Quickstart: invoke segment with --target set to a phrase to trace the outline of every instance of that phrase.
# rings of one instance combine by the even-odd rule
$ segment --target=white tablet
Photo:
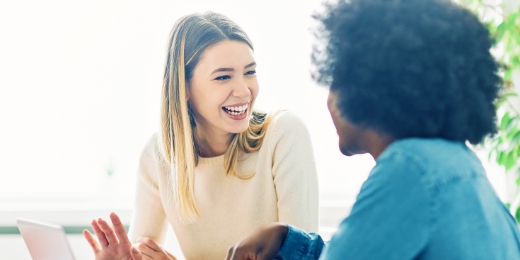
[[[62,226],[54,224],[18,218],[17,221],[18,228],[24,240],[33,260],[75,260],[71,249],[69,245],[64,231]]]

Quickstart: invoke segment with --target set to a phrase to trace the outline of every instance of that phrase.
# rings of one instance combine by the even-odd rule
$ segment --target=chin
[[[229,129],[229,132],[234,134],[238,134],[244,132],[248,129],[249,125],[249,121],[245,126],[233,127]]]
[[[348,156],[352,156],[356,154],[354,153],[350,153],[352,152],[340,150],[343,155]]]
[[[360,153],[355,152],[351,149],[350,149],[347,147],[341,146],[340,144],[339,149],[340,151],[343,155],[348,156],[352,156],[358,154]]]

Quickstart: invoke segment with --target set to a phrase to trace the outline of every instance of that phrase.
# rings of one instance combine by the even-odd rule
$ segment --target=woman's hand
[[[239,242],[229,249],[226,260],[273,260],[278,253],[283,242],[284,242],[287,235],[288,229],[287,225],[283,223],[273,223],[259,229]]]
[[[143,260],[153,259],[156,260],[177,260],[174,256],[165,250],[160,246],[152,239],[150,238],[139,238],[134,246],[135,247],[141,252],[143,256]]]
[[[98,239],[97,241],[88,230],[84,230],[83,233],[87,241],[88,241],[94,252],[96,260],[141,260],[142,256],[132,245],[129,240],[124,227],[119,218],[115,213],[111,213],[110,218],[113,225],[113,229],[104,219],[93,220],[91,224],[94,231]]]

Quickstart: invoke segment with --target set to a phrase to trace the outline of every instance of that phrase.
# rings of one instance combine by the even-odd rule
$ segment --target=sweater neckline
[[[199,156],[199,164],[211,164],[211,165],[223,162],[225,154],[222,154],[222,155],[211,157],[203,157]]]

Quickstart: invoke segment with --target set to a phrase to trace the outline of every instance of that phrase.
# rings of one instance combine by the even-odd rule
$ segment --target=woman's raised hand
[[[144,237],[146,238],[138,238],[136,244],[134,244],[134,247],[138,249],[142,254],[144,260],[154,259],[155,260],[177,260],[174,256],[165,250],[152,239],[150,238]]]
[[[104,219],[93,220],[91,224],[94,231],[98,239],[97,241],[88,230],[84,230],[83,233],[87,241],[88,241],[94,252],[96,260],[142,260],[143,258],[142,254],[132,246],[129,240],[124,227],[119,218],[115,213],[111,213],[110,218],[113,225],[113,229]]]

